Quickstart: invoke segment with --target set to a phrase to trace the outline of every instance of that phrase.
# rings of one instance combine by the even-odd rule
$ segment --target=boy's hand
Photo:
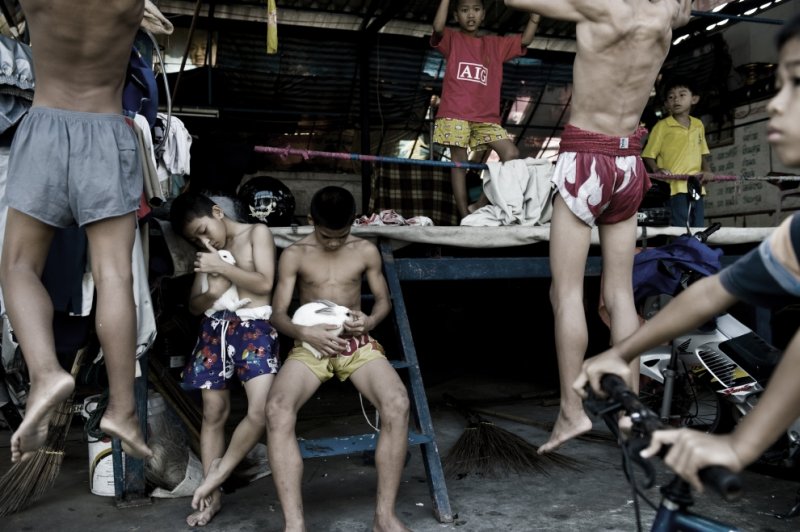
[[[368,333],[369,330],[371,330],[368,326],[369,317],[364,313],[360,311],[351,311],[352,319],[344,322],[344,332],[350,336],[361,336]]]
[[[207,251],[197,253],[194,265],[195,266],[194,271],[215,275],[221,273],[229,264],[224,261],[219,255],[218,250],[209,244],[205,244]]]
[[[696,176],[701,184],[705,184],[713,179],[714,175],[712,172],[705,172],[705,171],[700,173]]]
[[[339,328],[337,325],[327,324],[320,324],[318,325],[308,326],[304,327],[304,334],[303,341],[310,344],[324,356],[329,357],[337,355],[346,349],[348,344],[346,340],[340,338],[336,332]]]
[[[630,377],[630,369],[629,364],[622,359],[614,350],[613,346],[612,348],[596,356],[589,358],[584,362],[580,373],[577,379],[573,383],[572,387],[582,398],[586,399],[588,395],[586,388],[587,384],[601,397],[605,397],[605,392],[601,389],[600,380],[604,374],[614,374],[618,375],[627,382]]]
[[[698,474],[699,470],[712,465],[722,465],[734,472],[741,471],[745,465],[734,449],[730,435],[718,435],[703,433],[694,429],[682,428],[678,429],[661,430],[654,432],[649,446],[640,453],[643,458],[649,458],[658,454],[662,446],[666,445],[670,447],[664,459],[665,464],[689,483],[699,492],[703,492],[703,486]]]

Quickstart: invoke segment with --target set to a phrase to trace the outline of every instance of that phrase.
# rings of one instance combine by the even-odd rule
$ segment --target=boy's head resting
[[[453,12],[457,22],[462,31],[466,33],[472,34],[478,31],[485,17],[485,10],[482,0],[454,0],[453,5]]]
[[[216,249],[224,247],[226,240],[226,230],[223,222],[224,212],[214,201],[204,194],[193,192],[185,192],[173,199],[170,209],[170,223],[174,232],[181,235],[201,249],[206,249],[209,244]]]
[[[768,140],[783,164],[794,167],[800,167],[800,15],[797,15],[785,24],[779,33],[776,41],[779,52],[779,60],[776,76],[776,86],[778,90],[766,107],[770,117],[767,128]]]
[[[356,209],[355,199],[349,191],[341,187],[333,186],[327,186],[317,191],[312,198],[309,210],[309,219],[315,226],[333,230],[349,229],[355,219]]]

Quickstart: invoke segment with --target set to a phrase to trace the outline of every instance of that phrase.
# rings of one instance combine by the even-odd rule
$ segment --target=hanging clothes
[[[267,9],[267,54],[276,54],[278,50],[278,32],[277,9],[275,0],[268,0]]]

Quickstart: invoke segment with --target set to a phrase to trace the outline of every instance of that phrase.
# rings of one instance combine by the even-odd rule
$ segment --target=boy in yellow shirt
[[[666,85],[665,105],[670,115],[656,123],[649,136],[641,156],[650,172],[662,174],[696,175],[701,185],[700,197],[694,201],[690,212],[690,191],[685,179],[670,179],[670,191],[671,225],[682,227],[704,227],[704,212],[703,197],[705,190],[702,184],[706,178],[710,176],[710,152],[706,142],[704,126],[701,120],[690,115],[692,108],[700,100],[690,81],[685,79],[675,78]]]

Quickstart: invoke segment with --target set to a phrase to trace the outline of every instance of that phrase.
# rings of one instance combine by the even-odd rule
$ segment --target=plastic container
[[[101,439],[89,438],[88,443],[89,465],[89,483],[91,493],[102,496],[115,496],[112,445],[111,438],[106,437]],[[163,425],[170,422],[167,413],[167,404],[159,393],[151,391],[148,393],[147,410],[147,425],[149,437],[155,434],[167,432]],[[96,408],[100,399],[101,395],[94,395],[85,398],[81,412],[84,418],[88,420],[91,414]],[[123,469],[125,461],[123,452]]]

